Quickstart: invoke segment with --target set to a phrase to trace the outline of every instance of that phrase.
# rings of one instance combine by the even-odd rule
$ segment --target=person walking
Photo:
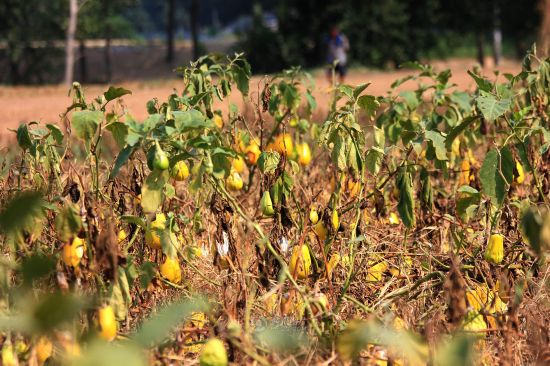
[[[349,50],[349,42],[346,36],[341,32],[337,26],[333,26],[331,29],[328,41],[328,55],[327,59],[329,66],[327,73],[328,81],[332,83],[333,71],[338,75],[340,84],[344,83],[347,70],[347,53]]]

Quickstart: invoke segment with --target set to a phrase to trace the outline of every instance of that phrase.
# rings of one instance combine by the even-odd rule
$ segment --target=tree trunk
[[[79,42],[79,65],[80,73],[79,71],[80,79],[81,83],[86,83],[87,81],[87,65],[86,54],[85,41],[86,40],[82,39]]]
[[[478,61],[481,67],[484,67],[485,63],[484,47],[483,32],[477,30],[476,35],[476,39],[477,55]]]
[[[198,30],[198,22],[199,4],[198,0],[192,0],[191,5],[190,19],[191,23],[192,48],[192,56],[193,60],[197,60],[199,57]]]
[[[175,0],[168,0],[167,17],[166,40],[166,63],[172,63],[174,59],[174,35],[175,15],[176,7]]]
[[[105,39],[104,55],[105,71],[106,81],[108,84],[111,80],[112,78],[112,74],[111,53],[111,43],[110,30],[108,30],[107,36]]]
[[[500,8],[497,0],[493,0],[493,40],[492,45],[494,62],[495,66],[499,66],[502,55],[502,37],[500,15]]]
[[[75,60],[74,50],[75,36],[77,24],[78,6],[77,0],[69,0],[69,22],[67,30],[66,39],[66,49],[65,70],[65,74],[64,81],[66,86],[70,86],[72,84],[74,75],[74,58]]]
[[[539,10],[541,11],[542,17],[541,26],[540,24],[539,33],[538,48],[540,55],[545,56],[550,56],[550,0],[540,0],[539,5]]]

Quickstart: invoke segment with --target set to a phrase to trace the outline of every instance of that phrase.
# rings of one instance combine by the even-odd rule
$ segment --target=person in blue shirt
[[[331,29],[328,40],[328,48],[327,61],[330,66],[328,70],[327,75],[329,82],[332,82],[332,73],[333,67],[336,74],[338,75],[340,83],[344,83],[344,79],[347,71],[347,52],[349,49],[349,42],[346,36],[340,32],[339,28],[334,25]]]

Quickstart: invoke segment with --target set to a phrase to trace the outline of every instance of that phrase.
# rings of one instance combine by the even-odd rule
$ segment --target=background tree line
[[[324,65],[327,33],[332,25],[339,25],[351,41],[350,59],[355,64],[379,67],[393,67],[407,60],[455,56],[473,50],[481,63],[486,55],[499,52],[490,46],[497,30],[501,36],[508,55],[521,55],[537,39],[547,45],[550,31],[550,0],[384,0],[232,0],[230,6],[224,0],[3,0],[0,4],[0,69],[8,70],[0,79],[3,83],[43,83],[51,70],[65,67],[65,81],[69,82],[76,77],[85,82],[90,71],[86,63],[86,39],[104,39],[103,59],[105,74],[103,80],[107,83],[111,78],[111,43],[113,38],[132,38],[161,37],[166,42],[165,61],[173,64],[176,29],[183,28],[191,34],[194,58],[199,54],[199,28],[225,25],[246,14],[253,14],[252,24],[248,31],[241,33],[235,51],[245,51],[256,72],[271,72],[294,64],[309,67]],[[268,28],[264,23],[265,10],[274,13],[278,20],[278,29]],[[65,47],[59,47],[59,42],[65,40]]]

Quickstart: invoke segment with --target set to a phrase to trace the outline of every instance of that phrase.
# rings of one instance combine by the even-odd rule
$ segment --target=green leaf
[[[419,103],[419,101],[417,97],[415,92],[411,91],[404,91],[400,93],[399,92],[399,96],[403,98],[409,110],[414,110],[418,107]]]
[[[21,264],[20,270],[23,276],[23,281],[26,286],[32,285],[33,280],[41,278],[54,272],[56,267],[56,261],[54,257],[43,255],[45,254],[34,254],[24,258]]]
[[[345,170],[347,166],[346,161],[347,161],[346,156],[346,147],[344,143],[343,138],[339,135],[335,135],[334,142],[333,140],[334,145],[333,149],[331,153],[331,157],[333,162],[337,167],[339,171]]]
[[[380,169],[383,156],[384,156],[384,151],[381,149],[377,147],[372,147],[368,152],[365,159],[366,166],[370,173],[374,175],[378,173]]]
[[[364,83],[357,86],[353,91],[353,98],[356,99],[360,96],[360,94],[372,83],[368,82],[370,83]]]
[[[160,233],[160,238],[162,249],[163,254],[170,258],[176,258],[178,251],[180,248],[180,244],[175,234],[171,230],[171,229],[168,225],[167,228]]]
[[[126,138],[128,134],[128,126],[125,124],[121,122],[114,122],[108,125],[107,125],[106,129],[111,132],[115,141],[119,147],[119,148],[123,148],[126,142]]]
[[[482,185],[483,192],[496,204],[501,205],[507,193],[508,188],[513,178],[513,171],[514,163],[513,156],[507,147],[499,151],[494,149],[488,152],[485,158],[479,173],[479,177]]]
[[[234,75],[235,81],[237,85],[238,90],[244,95],[242,96],[247,96],[249,91],[249,82],[251,74],[250,65],[246,63],[241,67],[237,65],[234,65]]]
[[[461,186],[457,191],[458,193],[456,203],[456,209],[457,213],[463,222],[467,223],[474,215],[476,209],[478,208],[481,201],[481,193],[474,188],[469,186]]]
[[[59,211],[56,216],[55,221],[56,232],[60,239],[65,242],[69,241],[72,237],[76,236],[80,230],[82,226],[82,222],[77,207],[71,203],[66,203],[64,208]]]
[[[348,98],[353,99],[353,91],[354,91],[352,87],[348,85],[342,84],[338,86],[338,90],[342,93],[346,95]]]
[[[488,80],[479,75],[478,75],[473,72],[469,70],[468,69],[468,74],[474,79],[480,90],[481,91],[487,92],[491,92],[493,88],[493,84]]]
[[[32,149],[34,146],[34,144],[29,133],[28,126],[25,124],[21,124],[17,130],[16,135],[17,133],[17,141],[19,145],[20,148],[26,151]]]
[[[61,144],[63,140],[64,135],[60,128],[58,126],[51,124],[46,124],[46,127],[49,129],[52,136],[57,144]]]
[[[475,345],[476,337],[472,335],[463,335],[453,338],[449,341],[442,344],[436,351],[434,359],[434,366],[459,365],[468,366],[472,366],[476,365],[475,352]]]
[[[115,99],[128,94],[132,94],[132,92],[131,91],[121,87],[116,87],[110,86],[108,90],[104,93],[104,96],[107,102],[111,101]]]
[[[261,345],[269,350],[278,354],[291,354],[296,352],[308,345],[308,338],[306,333],[302,329],[293,327],[267,324],[267,326],[257,327],[253,335],[253,339]]]
[[[411,174],[403,166],[398,174],[396,183],[399,190],[399,200],[398,204],[397,209],[403,222],[406,226],[410,228],[415,225],[415,216],[414,212],[415,206],[413,188]]]
[[[225,153],[219,153],[215,154],[212,154],[213,176],[219,179],[223,179],[229,175],[231,168],[231,163],[227,157]]]
[[[29,227],[34,225],[34,219],[42,217],[43,213],[43,206],[44,202],[40,192],[32,191],[25,191],[15,195],[4,207],[0,213],[0,230],[6,234]]]
[[[159,171],[155,170],[149,174],[142,187],[142,192],[141,205],[145,213],[155,213],[162,204],[164,199],[163,194],[164,186],[168,179],[168,171]]]
[[[69,359],[66,364],[70,366],[94,366],[98,365],[107,366],[117,366],[121,365],[136,366],[143,366],[147,365],[144,355],[136,345],[127,342],[123,344],[112,343],[108,343],[100,341],[95,341],[87,345],[83,354]]]
[[[83,110],[74,112],[72,116],[72,127],[76,134],[76,136],[88,143],[90,143],[94,136],[96,132],[99,125],[103,118],[103,113],[100,111]]]
[[[267,174],[274,173],[279,164],[280,160],[280,156],[278,152],[274,151],[263,151],[258,158],[258,166],[262,173]]]
[[[125,222],[137,225],[146,230],[147,224],[143,218],[137,216],[127,215],[123,215],[122,217],[121,215],[121,220],[125,221]]]
[[[443,161],[448,160],[447,156],[447,152],[445,146],[445,138],[440,132],[436,131],[425,131],[425,138],[430,141],[435,151],[435,155],[438,160]]]
[[[85,307],[86,303],[83,299],[71,294],[64,294],[60,292],[41,296],[40,301],[32,311],[32,315],[34,323],[34,327],[39,332],[46,332],[51,331],[63,324],[70,323],[73,319],[77,317],[81,310]]]
[[[376,112],[380,105],[379,101],[373,96],[371,95],[362,95],[357,99],[357,103],[360,108],[363,109],[367,116],[368,117],[372,117]]]
[[[547,233],[549,228],[550,223],[548,219],[548,213],[546,213],[546,217],[543,217],[537,207],[532,206],[524,213],[521,219],[521,230],[533,250],[537,255],[541,255],[543,247],[550,245],[548,235],[541,235],[543,228],[545,228],[544,232]]]
[[[143,347],[150,347],[158,344],[162,341],[170,336],[170,331],[183,321],[190,317],[193,312],[209,312],[209,306],[206,300],[200,299],[186,299],[175,302],[158,311],[159,312],[143,322],[139,329],[130,339]]]
[[[214,128],[215,124],[212,120],[208,119],[199,111],[195,109],[191,109],[186,111],[173,111],[172,113],[174,118],[175,124],[176,129],[181,132],[186,132],[190,130],[205,128]]]
[[[466,118],[461,122],[461,123],[452,128],[452,129],[447,136],[445,140],[445,145],[447,150],[451,152],[452,146],[452,144],[455,138],[456,138],[474,122],[479,118],[476,116],[470,116]]]
[[[118,174],[120,170],[128,161],[133,152],[134,152],[136,148],[137,147],[128,145],[120,151],[116,159],[112,170],[109,176],[109,180],[111,180],[115,178]]]
[[[480,95],[476,99],[477,104],[484,117],[489,121],[493,121],[495,120],[510,110],[512,105],[512,99],[498,99],[492,94],[480,90]]]

